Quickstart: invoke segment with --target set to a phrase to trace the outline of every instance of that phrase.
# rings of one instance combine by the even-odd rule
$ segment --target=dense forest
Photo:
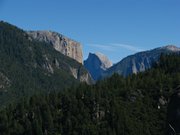
[[[116,74],[109,78],[100,81],[93,85],[86,85],[85,83],[81,83],[78,87],[71,87],[59,92],[53,91],[48,94],[37,94],[28,99],[22,97],[21,102],[15,104],[11,104],[1,109],[0,116],[0,131],[1,135],[164,135],[166,132],[166,118],[167,106],[170,96],[173,92],[173,89],[177,87],[180,83],[180,57],[176,55],[170,55],[166,56],[162,55],[158,63],[154,64],[153,68],[143,73],[140,73],[136,75],[132,75],[125,78]]]

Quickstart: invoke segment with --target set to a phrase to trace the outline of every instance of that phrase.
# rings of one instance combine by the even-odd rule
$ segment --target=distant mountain
[[[18,99],[23,96],[30,95],[37,93],[41,91],[45,92],[62,90],[63,88],[67,88],[80,82],[92,83],[92,80],[89,74],[83,65],[69,57],[68,57],[57,51],[48,43],[35,40],[29,37],[27,33],[20,29],[14,26],[7,23],[1,21],[0,24],[0,84],[0,104],[9,100],[14,100]]]
[[[80,43],[69,38],[64,36],[61,34],[55,32],[47,31],[29,31],[27,32],[30,36],[31,37],[36,40],[45,42],[51,45],[58,51],[67,56],[69,56],[69,57],[74,59],[80,63],[84,62],[83,61],[83,57],[82,48]]]
[[[86,69],[90,72],[91,75],[94,80],[98,80],[102,73],[112,66],[112,63],[104,54],[100,53],[89,53],[89,55],[87,59],[87,60],[84,61],[84,65]]]
[[[152,67],[152,65],[154,62],[158,62],[160,55],[163,54],[179,53],[180,52],[180,48],[177,47],[172,45],[170,45],[162,47],[147,51],[137,53],[133,55],[127,57],[121,60],[121,61],[114,65],[104,72],[103,73],[102,77],[105,77],[110,76],[114,73],[117,73],[124,76],[127,76],[131,74],[137,74],[138,72],[142,72]]]

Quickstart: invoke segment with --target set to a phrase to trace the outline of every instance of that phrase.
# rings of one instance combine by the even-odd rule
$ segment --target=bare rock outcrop
[[[67,56],[69,56],[69,57],[74,59],[80,63],[84,62],[83,61],[83,58],[82,47],[80,43],[71,39],[68,38],[58,33],[49,31],[29,31],[27,32],[30,37],[36,40],[45,42],[50,44],[58,51]]]
[[[102,78],[110,76],[115,73],[117,73],[121,75],[126,76],[133,74],[137,74],[137,73],[146,71],[146,70],[151,68],[153,64],[158,62],[161,55],[162,54],[173,54],[180,53],[180,48],[173,45],[168,45],[166,46],[157,48],[150,50],[137,53],[133,55],[128,56],[112,66],[112,67],[109,68],[103,73]]]
[[[71,67],[70,67],[70,70],[75,79],[79,80],[81,82],[86,82],[88,84],[93,84],[94,82],[94,81],[91,76],[87,71],[86,73],[81,71],[83,71],[80,67],[79,69]]]
[[[100,53],[89,53],[89,55],[87,59],[87,60],[84,61],[84,65],[87,70],[88,70],[92,77],[95,81],[98,80],[102,73],[112,66],[112,63],[104,54]]]

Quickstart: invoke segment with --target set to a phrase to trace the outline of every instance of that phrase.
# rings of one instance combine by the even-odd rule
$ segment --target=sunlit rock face
[[[168,107],[167,114],[167,126],[168,132],[167,130],[167,135],[173,135],[180,134],[180,86],[177,88],[176,88],[175,92],[171,97]]]
[[[142,72],[146,70],[151,68],[152,67],[154,63],[158,62],[159,58],[161,54],[165,54],[180,53],[180,48],[177,47],[173,45],[169,45],[167,46],[161,47],[146,51],[136,53],[136,54],[128,56],[127,57],[123,59],[119,62],[115,64],[103,73],[103,78],[106,77],[110,76],[115,73],[117,73],[121,75],[126,76],[133,74],[137,74],[138,72]]]
[[[94,80],[98,80],[102,73],[112,66],[112,62],[103,54],[101,53],[89,53],[89,55],[87,59],[87,60],[84,61],[84,65],[86,69],[90,72],[91,75]]]
[[[69,56],[69,57],[74,59],[80,63],[84,62],[83,61],[83,56],[81,44],[78,42],[64,36],[58,33],[49,31],[30,31],[26,32],[28,33],[30,37],[36,40],[45,42],[50,44],[58,51],[67,56]]]

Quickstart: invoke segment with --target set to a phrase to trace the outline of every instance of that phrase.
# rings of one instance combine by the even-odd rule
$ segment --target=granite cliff
[[[74,59],[80,63],[84,62],[83,61],[83,56],[81,44],[78,42],[64,36],[58,33],[49,31],[30,31],[26,32],[28,33],[30,37],[36,40],[45,42],[53,46],[56,50],[69,57]]]
[[[151,68],[154,63],[154,62],[158,62],[159,58],[161,54],[167,54],[178,53],[180,52],[180,48],[177,47],[173,45],[170,45],[166,46],[157,48],[147,51],[140,52],[133,55],[131,55],[123,59],[119,62],[108,69],[104,72],[103,73],[102,77],[105,77],[110,76],[114,73],[117,73],[124,76],[127,76],[131,74],[137,74],[138,72],[142,72],[150,68]]]
[[[86,69],[90,72],[91,75],[94,80],[98,80],[99,78],[102,74],[102,73],[112,66],[112,63],[104,54],[100,53],[89,53],[89,55],[87,59],[87,60],[84,61],[84,65]]]

